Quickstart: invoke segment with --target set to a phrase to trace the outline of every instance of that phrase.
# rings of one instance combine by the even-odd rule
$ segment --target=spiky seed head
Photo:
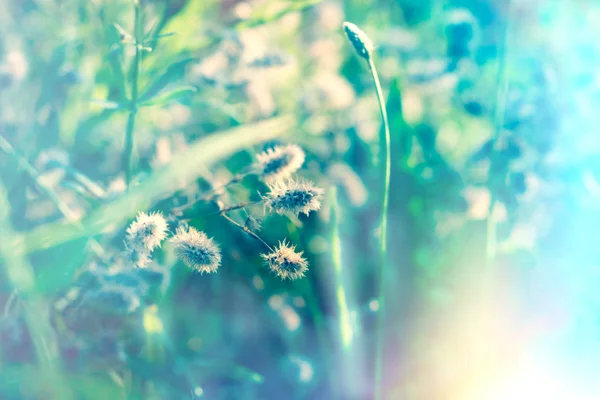
[[[295,246],[290,245],[285,241],[280,241],[278,247],[275,248],[274,251],[268,254],[261,254],[261,257],[265,260],[268,267],[278,276],[283,279],[287,279],[294,280],[303,277],[305,272],[308,270],[308,263],[302,256],[303,252],[295,252]]]
[[[303,166],[305,159],[305,154],[302,148],[294,144],[290,144],[285,146],[276,146],[268,149],[262,153],[257,155],[256,169],[258,174],[262,176],[263,180],[268,184],[290,177],[295,172]]]
[[[287,212],[296,215],[303,213],[308,216],[311,211],[316,211],[320,209],[323,190],[314,186],[312,182],[308,181],[294,180],[291,179],[284,182],[281,181],[274,184],[270,187],[270,191],[265,198],[267,206],[279,214],[283,214]]]
[[[127,228],[125,242],[130,249],[135,249],[139,251],[146,250],[148,253],[160,246],[161,242],[166,238],[168,226],[164,216],[159,212],[148,213],[140,212],[134,222]]]
[[[374,48],[374,46],[372,42],[365,32],[364,32],[354,24],[349,22],[344,22],[343,25],[344,30],[348,39],[355,49],[355,50],[359,56],[369,61],[369,59]]]
[[[145,268],[151,261],[150,251],[145,248],[141,247],[130,247],[127,243],[124,250],[123,256],[126,262],[135,266],[139,268]]]
[[[175,254],[189,267],[203,273],[211,273],[216,272],[221,262],[221,255],[220,250],[217,244],[203,232],[201,232],[192,227],[180,226],[177,230],[175,236],[170,239],[175,248]]]

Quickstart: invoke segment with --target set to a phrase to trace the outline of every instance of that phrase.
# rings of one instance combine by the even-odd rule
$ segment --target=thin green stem
[[[253,237],[255,239],[259,241],[267,247],[269,251],[273,251],[272,247],[270,245],[254,232],[251,230],[246,226],[240,224],[230,217],[223,212],[221,212],[221,216],[227,220],[229,222],[238,227],[246,233]]]
[[[247,206],[261,203],[264,200],[260,200],[256,201],[252,201],[241,203],[237,205],[228,207],[220,210],[219,212],[221,213],[225,213],[236,210],[245,208]]]
[[[382,208],[381,212],[380,233],[380,249],[381,265],[378,285],[379,289],[379,311],[377,325],[377,335],[375,361],[375,394],[374,398],[378,400],[382,398],[383,370],[383,356],[385,332],[385,307],[386,301],[385,290],[385,286],[387,267],[387,227],[391,171],[391,142],[388,118],[385,103],[381,86],[377,71],[371,56],[368,59],[369,67],[373,80],[376,91],[384,129],[384,136],[381,147],[380,154],[385,154],[385,165]]]
[[[131,96],[129,109],[129,113],[126,131],[124,155],[123,160],[125,173],[125,177],[127,188],[129,188],[132,176],[133,166],[134,132],[135,124],[135,119],[137,112],[138,86],[138,82],[141,60],[141,45],[140,41],[142,37],[141,32],[142,25],[140,20],[141,18],[141,12],[139,2],[134,1],[134,24],[135,46],[135,56],[132,68]]]
[[[382,205],[381,220],[380,250],[382,255],[385,255],[387,251],[387,223],[389,199],[391,172],[391,142],[388,118],[384,99],[377,71],[371,57],[369,60],[369,66],[373,79],[378,98],[379,106],[384,128],[384,150],[380,152],[385,154],[385,168],[384,185],[383,187],[384,193]]]
[[[172,212],[178,213],[183,211],[191,207],[200,202],[208,202],[214,199],[220,195],[219,191],[226,189],[231,186],[242,181],[247,176],[251,175],[251,173],[241,173],[236,175],[230,180],[224,184],[217,187],[214,187],[201,197],[195,199],[186,204],[173,208]]]

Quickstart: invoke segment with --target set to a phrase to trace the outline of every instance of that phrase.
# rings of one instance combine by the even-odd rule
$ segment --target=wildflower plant
[[[318,211],[321,206],[321,199],[323,194],[323,190],[317,187],[310,181],[306,181],[290,179],[284,182],[280,181],[271,186],[270,191],[265,197],[266,205],[271,209],[280,214],[289,213],[296,215],[302,213],[308,216],[311,211]]]
[[[289,177],[299,169],[301,168],[305,160],[305,154],[302,148],[297,145],[290,144],[285,146],[277,146],[270,148],[263,152],[257,155],[256,172],[267,183],[272,183]]]
[[[153,250],[159,247],[167,235],[168,229],[168,224],[161,212],[154,212],[150,213],[140,212],[135,221],[130,224],[126,231],[124,256],[126,261],[130,262],[133,265],[142,268],[148,265],[151,260],[151,254]]]
[[[375,366],[375,391],[374,395],[375,399],[382,399],[382,380],[383,336],[385,308],[385,299],[383,287],[388,269],[387,266],[387,224],[390,192],[391,172],[391,144],[390,131],[385,101],[378,74],[372,55],[374,47],[372,42],[366,34],[354,24],[348,22],[344,22],[343,27],[347,37],[358,55],[367,61],[374,85],[378,101],[384,129],[383,132],[381,154],[385,154],[385,167],[383,179],[383,194],[380,227],[380,246],[379,250],[381,259],[381,263],[379,281],[380,290],[379,299],[380,308],[378,324],[378,331],[379,339],[377,343]]]
[[[145,251],[150,252],[161,245],[161,243],[167,236],[168,227],[165,217],[159,212],[150,212],[152,213],[139,212],[139,213],[136,219],[128,228],[126,232],[126,244],[130,249],[134,249],[138,251]]]
[[[11,144],[16,135],[6,134],[1,120],[0,150],[16,160],[27,176],[38,184],[42,197],[46,197],[66,220],[76,228],[73,232],[86,240],[93,254],[79,273],[69,276],[68,290],[57,292],[49,309],[51,326],[46,327],[41,310],[46,308],[43,303],[31,308],[30,324],[34,340],[49,346],[38,357],[48,369],[50,381],[61,374],[62,360],[53,359],[55,350],[64,351],[64,335],[86,360],[92,358],[86,351],[103,342],[109,342],[119,360],[124,361],[138,357],[151,362],[157,342],[137,340],[136,333],[150,333],[148,311],[170,283],[170,257],[154,257],[166,239],[171,244],[177,258],[190,268],[203,274],[217,272],[222,263],[221,247],[203,231],[171,219],[175,198],[173,185],[166,185],[165,180],[179,178],[186,183],[196,180],[201,174],[185,172],[185,178],[166,167],[162,175],[156,171],[140,171],[149,158],[147,152],[153,136],[141,127],[154,117],[142,110],[177,101],[198,90],[195,86],[177,86],[174,81],[191,72],[187,66],[193,59],[172,63],[164,46],[159,46],[158,41],[175,33],[160,33],[176,14],[170,6],[154,26],[149,22],[163,10],[147,6],[149,2],[134,0],[131,24],[112,22],[120,41],[114,43],[114,30],[109,28],[104,50],[110,48],[107,60],[90,81],[92,86],[76,92],[101,98],[87,100],[102,110],[77,127],[75,142],[80,143],[82,132],[99,132],[101,125],[118,113],[122,116],[124,141],[116,144],[122,146],[121,167],[114,177],[98,182],[115,182],[119,190],[106,189],[79,171],[86,169],[86,159],[74,161],[78,168],[64,162],[66,188],[75,187],[73,198],[66,199],[50,185],[42,184],[36,164],[28,162]],[[220,217],[262,243],[267,248],[261,256],[280,279],[298,279],[304,276],[309,264],[295,246],[284,241],[274,248],[256,233],[261,230],[261,218],[244,207],[261,204],[272,213],[308,214],[319,209],[323,190],[309,182],[292,178],[304,165],[306,154],[298,144],[281,144],[258,153],[255,161],[239,171],[231,171],[234,177],[224,185],[211,185],[209,194],[199,200],[218,205]],[[205,166],[210,167],[227,154],[275,137],[272,127],[281,135],[293,127],[293,119],[284,116],[251,129],[262,130],[270,134],[232,147],[216,156]],[[28,271],[27,263],[18,260],[7,264],[18,266],[21,274],[11,273],[16,291],[32,298],[38,277]],[[240,203],[236,196],[244,191],[227,190],[248,176],[256,177],[261,188],[259,200]],[[258,57],[248,65],[252,68],[263,68],[288,63],[281,57]],[[77,103],[66,98],[52,104],[48,128],[62,118],[59,104]],[[68,386],[56,378],[57,394],[50,397],[71,398]],[[45,250],[65,241],[65,234],[50,235],[54,243],[44,242]],[[124,342],[145,343],[148,351],[130,351]],[[134,204],[143,209],[129,225],[124,225]],[[114,4],[114,12],[107,12],[105,16],[127,15],[125,6]],[[63,70],[62,52],[57,50],[57,65],[39,70]],[[3,238],[14,236],[3,224],[1,243],[13,243]],[[88,232],[78,218],[84,218],[93,228]],[[224,139],[211,144],[211,151],[226,143]],[[64,63],[75,63],[78,57],[65,56]],[[168,231],[173,222],[181,224],[173,234]],[[9,260],[4,247],[0,245],[0,257]],[[116,164],[115,152],[106,152],[114,155],[105,164]],[[143,387],[141,394],[131,393],[131,397],[147,397]],[[96,213],[90,208],[97,204],[102,208]],[[236,210],[244,211],[246,215],[230,213]],[[183,109],[190,104],[178,104]],[[42,114],[40,124],[46,123]]]
[[[169,241],[174,245],[176,255],[189,267],[201,273],[215,273],[221,264],[221,253],[217,244],[203,232],[199,231],[192,227],[181,226],[177,230],[175,235]]]
[[[266,254],[261,254],[270,270],[283,279],[296,280],[294,279],[302,278],[308,269],[308,262],[302,256],[303,252],[296,252],[295,247],[289,244],[284,240],[280,242],[278,246],[270,252]]]

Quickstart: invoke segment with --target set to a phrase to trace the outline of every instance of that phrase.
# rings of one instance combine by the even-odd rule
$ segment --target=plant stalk
[[[270,245],[254,232],[251,230],[246,226],[240,224],[230,217],[224,212],[221,212],[221,216],[234,225],[238,227],[246,233],[262,243],[265,247],[267,247],[269,251],[273,251],[272,247]]]
[[[384,129],[384,137],[382,141],[382,147],[379,154],[385,154],[385,166],[383,192],[384,190],[382,205],[380,227],[380,249],[381,265],[378,285],[379,289],[379,309],[377,325],[377,337],[376,344],[374,386],[374,398],[378,400],[382,399],[383,393],[383,358],[385,331],[385,311],[386,299],[385,286],[387,271],[387,227],[391,171],[391,142],[388,118],[386,108],[385,102],[379,78],[372,56],[368,56],[369,69],[371,73],[377,96]]]

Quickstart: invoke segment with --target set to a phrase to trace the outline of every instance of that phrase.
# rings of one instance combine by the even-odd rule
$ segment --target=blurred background
[[[600,158],[600,74],[600,3],[589,0],[0,0],[0,399],[365,399],[378,398],[418,400],[600,399]],[[180,213],[174,210],[243,173],[266,148],[294,142],[307,152],[304,167],[296,173],[326,190],[320,212],[298,217],[270,215],[261,204],[231,214],[241,224],[261,220],[260,236],[273,245],[286,238],[309,260],[309,270],[301,280],[282,280],[264,266],[259,243],[219,215],[215,203],[234,205],[254,199],[267,187],[253,175]],[[224,260],[217,274],[196,274],[179,262],[168,245],[154,252],[152,265],[140,270],[122,260],[124,231],[139,211],[162,211],[172,232],[178,221],[186,221],[219,242]],[[381,79],[391,130],[392,166],[387,253],[383,260],[378,251],[383,179],[380,145],[382,122],[368,65],[345,39],[342,22],[355,22],[376,43],[373,58]],[[123,160],[127,150],[126,131],[133,134],[130,180]],[[382,297],[385,301],[383,333],[377,328]],[[379,285],[381,267],[387,268],[385,281]]]

